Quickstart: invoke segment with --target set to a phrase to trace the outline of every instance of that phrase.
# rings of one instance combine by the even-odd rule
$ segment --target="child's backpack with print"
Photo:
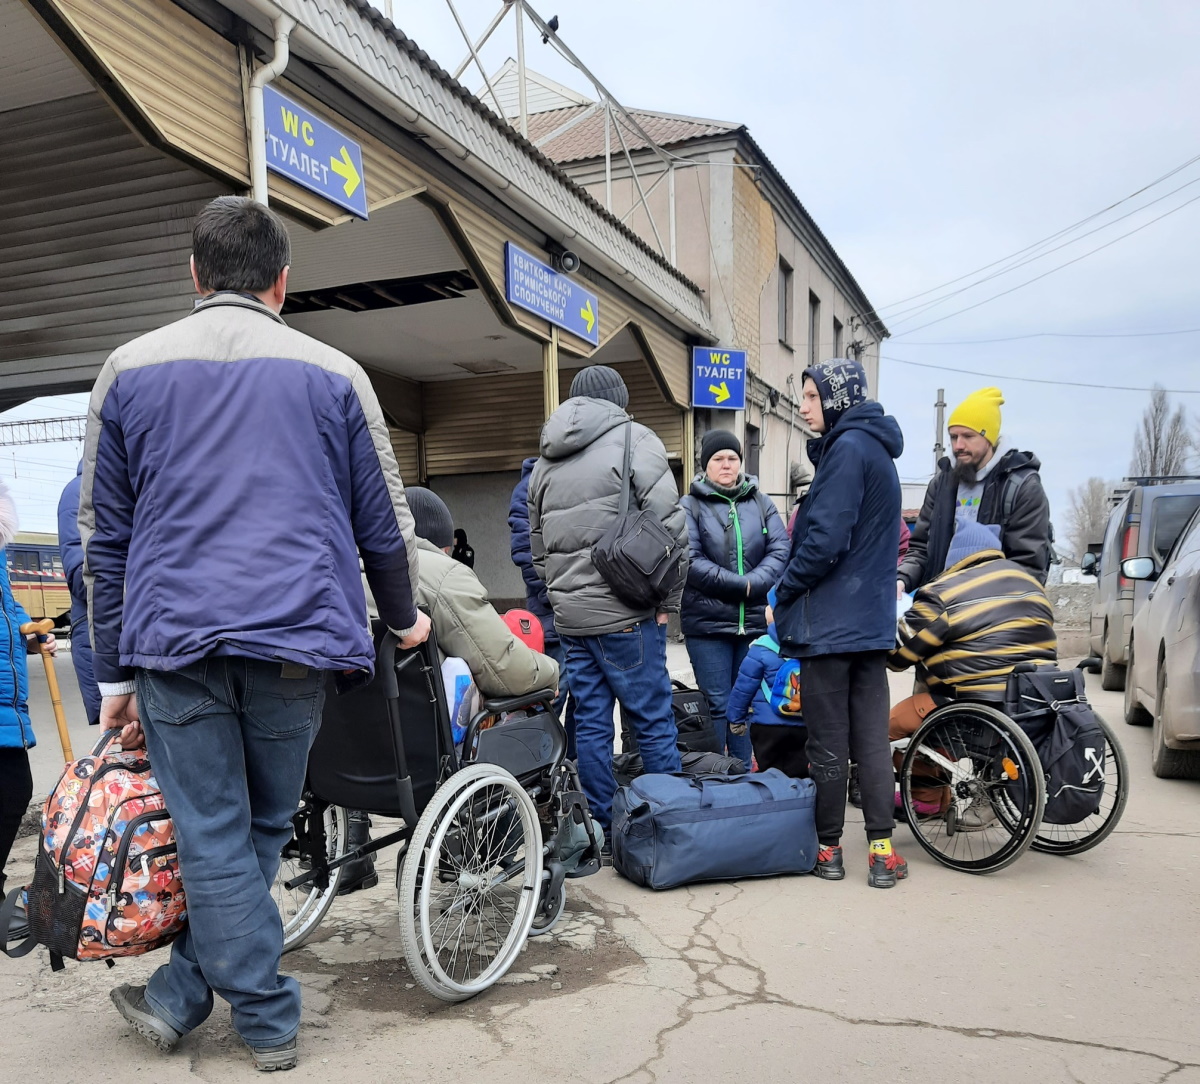
[[[116,743],[117,731],[103,736],[93,753],[68,764],[43,809],[41,846],[36,859],[33,882],[24,892],[13,891],[0,914],[0,930],[6,930],[17,901],[25,894],[31,935],[18,946],[3,951],[14,957],[26,955],[38,944],[48,947],[53,970],[61,970],[64,956],[83,961],[137,955],[170,943],[186,924],[186,903],[179,871],[173,825],[144,750],[122,751]]]
[[[762,680],[761,691],[770,708],[779,716],[786,720],[800,722],[803,717],[801,699],[800,670],[800,661],[796,659],[783,659],[772,681]]]

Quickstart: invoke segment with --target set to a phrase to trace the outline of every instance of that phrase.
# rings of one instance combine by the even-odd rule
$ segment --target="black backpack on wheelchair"
[[[1085,695],[1083,673],[1078,670],[1063,671],[1048,667],[1026,670],[1020,666],[1009,678],[1004,707],[1005,714],[1021,727],[1034,745],[1046,777],[1046,801],[1043,822],[1066,825],[1076,824],[1098,812],[1104,791],[1106,737]]]

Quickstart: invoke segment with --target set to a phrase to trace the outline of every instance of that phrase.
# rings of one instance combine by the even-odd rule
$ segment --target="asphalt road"
[[[850,877],[837,884],[801,876],[651,893],[606,872],[570,885],[568,919],[560,937],[539,940],[516,963],[514,981],[459,1006],[445,1006],[423,996],[403,969],[392,878],[385,868],[379,888],[338,900],[313,945],[285,959],[304,984],[306,1008],[294,1081],[522,1082],[802,1081],[1041,1082],[1200,1084],[1200,936],[1197,926],[1200,855],[1200,782],[1158,781],[1149,772],[1149,732],[1121,723],[1119,695],[1102,693],[1094,679],[1089,692],[1124,744],[1133,771],[1129,805],[1119,829],[1100,848],[1071,859],[1028,853],[1005,872],[982,878],[953,873],[929,860],[901,827],[896,843],[911,865],[910,879],[886,893],[865,884],[865,845],[853,822],[846,839]],[[68,1084],[110,1079],[234,1081],[254,1078],[247,1054],[231,1033],[224,1005],[173,1054],[164,1058],[132,1036],[107,1003],[106,991],[114,982],[140,982],[159,961],[153,956],[122,961],[111,973],[98,964],[72,965],[56,976],[39,955],[5,963],[0,1005],[5,1025],[0,1078],[25,1081],[48,1073]],[[13,864],[31,863],[34,839],[20,840]],[[53,730],[39,718],[44,747],[54,748]]]

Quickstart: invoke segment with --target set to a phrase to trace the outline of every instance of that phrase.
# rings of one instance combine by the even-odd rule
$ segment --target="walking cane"
[[[39,651],[43,661],[52,704],[65,761],[70,762],[74,759],[59,688],[54,667],[53,659],[44,646],[50,631],[54,626],[54,621],[48,618],[40,621],[32,621],[20,626],[19,631],[26,635],[35,635],[42,646]]]

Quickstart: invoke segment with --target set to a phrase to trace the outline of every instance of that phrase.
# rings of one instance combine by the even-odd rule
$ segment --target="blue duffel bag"
[[[790,778],[775,768],[754,774],[689,776],[678,774],[645,774],[617,790],[613,805],[612,844],[614,869],[633,882],[657,890],[701,881],[730,880],[812,871],[819,847],[814,822],[815,787],[811,780]]]

